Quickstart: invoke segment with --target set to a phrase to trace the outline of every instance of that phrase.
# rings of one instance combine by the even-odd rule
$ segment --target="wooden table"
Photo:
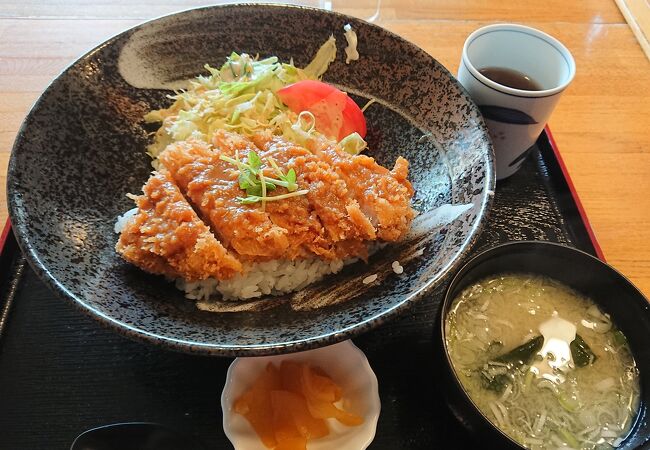
[[[395,32],[422,47],[452,71],[456,72],[464,40],[471,31],[490,22],[518,22],[538,28],[558,38],[571,50],[576,60],[577,76],[562,98],[551,120],[550,125],[606,259],[630,278],[646,295],[650,296],[650,148],[650,64],[613,0],[585,0],[578,2],[559,0],[513,2],[506,0],[383,0],[378,24]],[[3,224],[7,214],[5,195],[6,169],[11,147],[18,129],[30,106],[53,78],[80,55],[111,36],[146,19],[206,3],[194,0],[115,0],[107,3],[94,0],[0,0],[0,167],[2,191],[0,198],[0,219]],[[335,9],[356,14],[369,13],[355,8],[370,0],[333,0]]]

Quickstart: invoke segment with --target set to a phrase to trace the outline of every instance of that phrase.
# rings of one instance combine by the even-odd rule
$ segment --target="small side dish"
[[[236,450],[296,449],[321,450],[364,450],[373,440],[380,409],[377,380],[364,354],[349,340],[329,346],[308,351],[279,356],[251,358],[237,358],[230,366],[221,400],[224,430]]]
[[[454,300],[445,319],[445,330],[448,353],[457,377],[474,403],[492,423],[521,445],[534,450],[563,448],[604,450],[619,446],[630,431],[638,411],[640,395],[639,373],[625,335],[619,330],[608,315],[600,310],[594,302],[550,278],[524,274],[504,274],[483,279],[464,289]]]
[[[307,363],[294,362],[285,360],[279,366],[269,363],[250,388],[234,402],[234,411],[244,416],[255,430],[260,439],[267,448],[278,450],[304,450],[309,441],[329,435],[330,429],[325,419],[334,419],[345,426],[359,426],[364,422],[363,417],[347,411],[336,404],[344,404],[341,387],[319,367],[314,367]]]

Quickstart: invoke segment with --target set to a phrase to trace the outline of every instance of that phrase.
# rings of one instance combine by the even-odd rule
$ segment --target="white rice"
[[[114,228],[115,233],[121,233],[126,226],[129,220],[137,214],[139,208],[133,208],[122,215],[118,216]]]
[[[341,271],[344,265],[344,260],[323,261],[318,258],[299,260],[274,260],[247,265],[244,272],[230,279],[221,281],[211,278],[202,281],[188,282],[182,279],[176,279],[176,287],[185,292],[186,298],[201,301],[206,301],[216,294],[221,294],[223,300],[241,300],[252,299],[267,295],[280,295],[302,289],[308,285],[321,279],[327,275]],[[355,260],[346,260],[346,264]]]
[[[210,278],[200,281],[189,282],[183,279],[176,279],[176,287],[185,293],[186,298],[200,302],[205,302],[220,296],[222,300],[231,301],[249,300],[268,295],[280,295],[300,290],[310,284],[320,280],[326,276],[340,272],[345,265],[355,262],[357,258],[327,261],[315,258],[291,261],[284,259],[248,264],[244,264],[244,272],[235,276],[231,279],[220,281],[214,278]],[[121,233],[127,224],[138,212],[138,207],[126,212],[117,218],[114,228],[116,233]],[[385,245],[381,243],[372,243],[369,247],[370,255]],[[373,274],[374,278],[370,282],[374,281],[378,276]]]
[[[371,274],[363,279],[362,282],[365,286],[365,284],[369,284],[374,282],[377,280],[378,276],[377,274]]]

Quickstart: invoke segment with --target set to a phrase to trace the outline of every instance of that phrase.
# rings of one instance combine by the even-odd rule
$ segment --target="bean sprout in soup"
[[[571,448],[578,449],[610,449],[621,445],[633,425],[639,405],[640,390],[638,370],[625,337],[606,314],[587,298],[549,278],[519,274],[506,274],[482,280],[467,288],[454,300],[445,322],[447,348],[457,376],[473,401],[490,421],[521,445],[534,450]]]

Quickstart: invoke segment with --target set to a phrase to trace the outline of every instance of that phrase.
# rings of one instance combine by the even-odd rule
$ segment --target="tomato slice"
[[[339,133],[340,140],[352,133],[356,132],[363,138],[365,138],[367,132],[366,121],[362,111],[354,101],[348,95],[346,105],[343,111],[343,126]]]
[[[309,106],[326,97],[337,89],[330,85],[319,81],[311,80],[304,80],[289,85],[278,90],[277,94],[281,101],[289,107],[289,109],[297,113],[308,110]]]
[[[276,92],[282,102],[288,106],[291,111],[298,113],[305,111],[311,112],[316,120],[316,130],[331,138],[340,140],[352,133],[356,132],[364,138],[367,131],[365,118],[360,108],[347,94],[326,83],[314,80],[304,80],[284,87]]]
[[[343,112],[346,105],[347,95],[337,89],[335,89],[325,97],[308,106],[307,110],[313,114],[316,120],[315,125],[316,129],[326,136],[339,140],[342,139],[340,136],[341,131],[344,127],[344,116]]]

